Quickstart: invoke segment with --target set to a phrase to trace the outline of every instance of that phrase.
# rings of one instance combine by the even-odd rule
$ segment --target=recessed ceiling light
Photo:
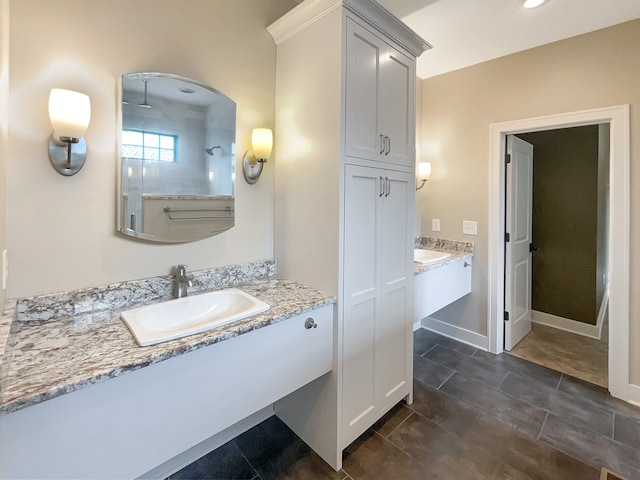
[[[544,3],[545,3],[545,0],[525,0],[524,5],[525,8],[529,8],[529,9],[538,7]]]

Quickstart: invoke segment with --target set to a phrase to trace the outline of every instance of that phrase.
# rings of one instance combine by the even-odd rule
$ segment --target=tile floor
[[[633,480],[640,480],[640,409],[611,398],[604,389],[550,369],[507,354],[496,356],[424,330],[414,333],[414,404],[401,403],[345,450],[343,469],[338,472],[332,470],[276,417],[272,417],[173,475],[169,479],[248,479],[255,480],[288,479],[382,480],[441,479],[580,480],[599,479],[602,466]]]
[[[608,386],[608,324],[604,322],[601,340],[594,339],[564,331],[544,325],[532,323],[532,331],[523,338],[510,353],[519,357],[548,367],[561,372],[604,387]]]

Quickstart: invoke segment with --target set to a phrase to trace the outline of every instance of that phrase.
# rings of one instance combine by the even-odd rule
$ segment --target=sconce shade
[[[91,115],[91,109],[90,100],[88,96],[84,94],[69,90],[55,88],[51,90],[49,98],[49,115],[51,123],[53,127],[55,140],[59,141],[63,138],[79,139],[83,137],[88,127]]]
[[[271,153],[273,144],[273,139],[272,130],[265,128],[257,128],[252,130],[252,148],[254,156],[258,160],[267,160]]]
[[[419,180],[423,180],[425,181],[429,179],[431,172],[431,163],[429,162],[420,162],[418,165],[418,176]]]
[[[263,128],[257,128],[252,130],[251,145],[251,149],[245,154],[242,165],[244,179],[250,184],[255,184],[258,180],[262,172],[264,165],[271,153],[273,145],[273,135],[271,129]]]

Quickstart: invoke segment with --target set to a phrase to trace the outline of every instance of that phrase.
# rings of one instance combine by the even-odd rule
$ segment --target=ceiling
[[[549,0],[540,7],[533,9],[523,9],[523,0],[376,0],[383,6],[411,28],[434,47],[418,58],[417,73],[423,79],[538,46],[628,21],[640,17],[640,0]]]

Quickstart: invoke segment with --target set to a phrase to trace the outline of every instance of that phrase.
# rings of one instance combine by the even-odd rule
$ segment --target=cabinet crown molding
[[[414,56],[418,57],[425,51],[433,47],[400,20],[394,16],[374,0],[305,0],[266,28],[277,45],[294,35],[308,26],[336,9],[343,7],[369,22],[380,29]]]

